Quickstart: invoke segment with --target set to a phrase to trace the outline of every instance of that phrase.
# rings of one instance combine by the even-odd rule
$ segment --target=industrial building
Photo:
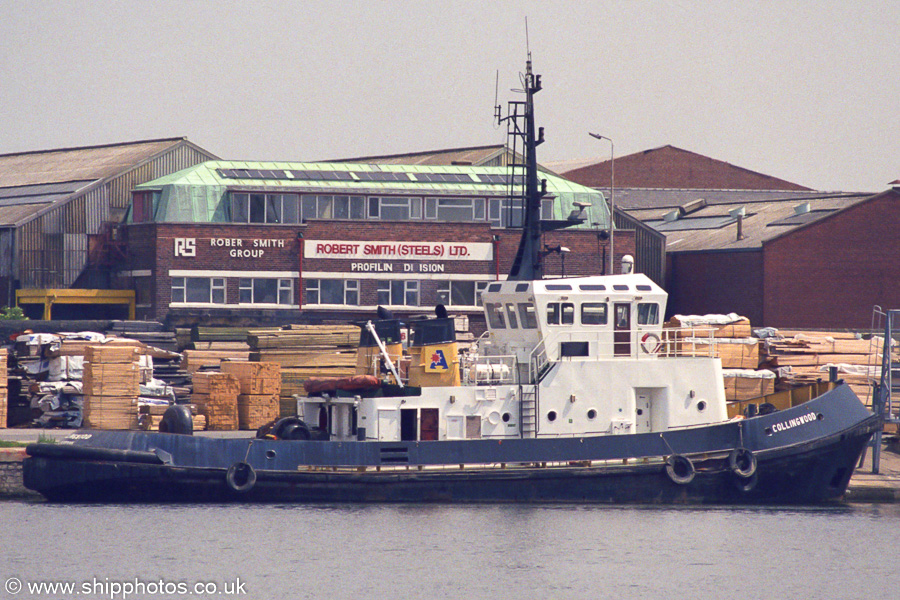
[[[900,276],[891,259],[900,251],[900,235],[895,226],[898,203],[898,184],[880,195],[867,192],[821,192],[671,146],[667,146],[615,159],[615,209],[624,211],[666,237],[666,288],[670,294],[668,314],[740,313],[756,324],[779,327],[816,328],[871,328],[873,305],[890,308],[900,307],[900,289],[895,285]],[[564,177],[607,192],[611,184],[611,161],[565,169]]]
[[[16,153],[0,155],[0,292],[7,307],[18,303],[34,318],[61,318],[104,316],[128,317],[134,298],[125,290],[114,290],[110,277],[111,267],[124,257],[124,246],[116,236],[115,225],[120,224],[131,203],[131,192],[136,185],[217,157],[183,138],[168,138],[123,143]]]
[[[480,293],[489,282],[504,278],[513,261],[521,235],[520,180],[505,167],[345,163],[259,163],[212,160],[135,187],[127,234],[127,258],[118,274],[117,287],[136,290],[138,318],[168,319],[172,323],[217,322],[303,322],[366,317],[380,304],[405,317],[431,312],[436,304],[445,304],[453,313],[481,317]],[[606,273],[609,263],[609,212],[603,194],[545,172],[546,188],[542,218],[575,226],[545,233],[545,271],[552,276]],[[615,232],[615,263],[635,251],[633,231]]]

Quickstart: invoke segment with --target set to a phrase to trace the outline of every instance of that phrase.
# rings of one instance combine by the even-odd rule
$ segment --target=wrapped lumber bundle
[[[705,315],[676,315],[664,324],[665,328],[678,330],[676,334],[678,337],[695,338],[713,337],[720,338],[749,338],[752,334],[750,321],[745,317],[740,316],[735,313],[730,313],[726,315],[713,314]]]
[[[821,332],[790,330],[775,330],[774,334],[766,338],[763,350],[763,359],[777,371],[779,376],[778,385],[779,389],[787,389],[829,379],[831,366],[836,368],[838,378],[843,379],[863,401],[871,400],[871,384],[880,377],[880,355],[883,344],[883,338],[863,339],[860,335],[850,332]]]
[[[722,373],[724,381],[726,401],[741,401],[755,399],[775,392],[775,382],[776,376],[774,372],[767,370],[735,369],[723,369]]]
[[[242,394],[238,396],[237,404],[239,428],[243,430],[250,430],[257,429],[263,425],[278,418],[279,416],[279,394]]]
[[[8,403],[8,373],[7,369],[8,357],[8,352],[6,348],[0,348],[0,373],[0,428],[7,428]]]
[[[205,417],[207,429],[221,431],[238,429],[238,398],[240,391],[240,386],[236,377],[230,373],[208,372],[199,372],[194,374],[193,381],[194,388],[191,400],[196,406],[196,412]],[[194,429],[200,429],[196,421]]]

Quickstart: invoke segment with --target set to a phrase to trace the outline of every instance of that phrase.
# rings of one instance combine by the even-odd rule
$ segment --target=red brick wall
[[[724,314],[735,312],[750,319],[752,326],[762,325],[763,319],[763,264],[761,251],[738,252],[672,253],[668,255],[667,286],[669,297],[666,318],[676,314]]]
[[[873,304],[885,309],[900,308],[900,217],[900,191],[890,190],[822,220],[764,244],[765,290],[764,306],[766,325],[778,327],[843,328],[870,328]]]
[[[440,260],[448,277],[453,274],[479,275],[488,281],[507,273],[512,265],[521,235],[521,230],[492,229],[488,223],[370,222],[312,221],[300,226],[274,226],[231,224],[178,224],[152,223],[131,225],[128,229],[128,270],[148,270],[152,271],[153,307],[140,313],[139,318],[166,318],[171,297],[170,270],[220,271],[300,271],[300,243],[297,233],[303,233],[303,240],[440,242],[451,243],[494,243],[493,237],[497,236],[497,259],[482,261]],[[598,241],[596,233],[588,231],[557,231],[545,234],[544,243],[551,246],[561,245],[571,248],[565,259],[566,276],[598,275],[602,257],[608,254],[608,241]],[[302,268],[304,279],[317,272],[341,272],[352,278],[351,264],[359,260],[304,258]],[[262,248],[261,258],[231,257],[231,249],[260,250],[247,243],[247,239],[284,240],[284,248]],[[615,236],[617,271],[622,255],[635,253],[634,232],[622,231]],[[409,278],[420,279],[420,298],[423,305],[428,305],[436,292],[439,281],[418,278],[414,271]],[[196,242],[196,257],[175,256],[175,238],[193,238]],[[360,291],[362,304],[375,304],[375,280],[363,280]],[[562,275],[560,254],[545,257],[545,274],[549,277]],[[238,278],[228,278],[225,301],[235,303],[238,296]],[[211,238],[243,240],[243,246],[210,246]],[[400,272],[397,265],[404,262],[430,262],[418,261],[385,260],[395,264],[394,274]],[[299,301],[302,282],[298,281],[294,301]]]

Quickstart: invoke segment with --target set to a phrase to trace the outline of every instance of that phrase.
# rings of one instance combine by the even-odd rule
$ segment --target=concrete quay
[[[900,446],[895,439],[883,446],[880,458],[879,473],[873,475],[871,449],[867,451],[863,465],[855,470],[844,498],[844,502],[865,504],[872,503],[900,503]],[[27,489],[22,483],[22,461],[25,457],[25,447],[0,448],[0,499],[33,498],[41,498],[38,494]],[[25,443],[37,442],[39,438],[63,439],[74,430],[54,429],[0,429],[0,440],[5,441]],[[216,432],[197,432],[193,435],[209,437],[247,438],[254,435],[255,431],[218,431]]]

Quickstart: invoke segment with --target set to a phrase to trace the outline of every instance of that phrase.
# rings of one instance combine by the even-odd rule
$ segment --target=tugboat
[[[413,332],[407,357],[400,343],[401,323],[385,310],[362,326],[356,378],[308,382],[300,416],[281,419],[259,430],[255,438],[231,439],[132,431],[79,431],[60,444],[29,444],[24,465],[24,484],[52,501],[297,502],[499,502],[813,504],[841,499],[863,449],[882,423],[842,381],[813,384],[804,403],[775,410],[762,397],[763,415],[729,417],[714,337],[695,345],[662,324],[668,295],[645,275],[630,273],[556,279],[543,278],[541,233],[562,225],[540,221],[541,192],[537,170],[533,96],[541,87],[528,59],[524,82],[525,193],[523,233],[513,267],[505,280],[491,283],[482,294],[487,330],[474,351],[459,355],[454,324],[440,305],[435,318],[410,322]],[[190,433],[189,413],[174,405],[164,419],[168,430]]]

